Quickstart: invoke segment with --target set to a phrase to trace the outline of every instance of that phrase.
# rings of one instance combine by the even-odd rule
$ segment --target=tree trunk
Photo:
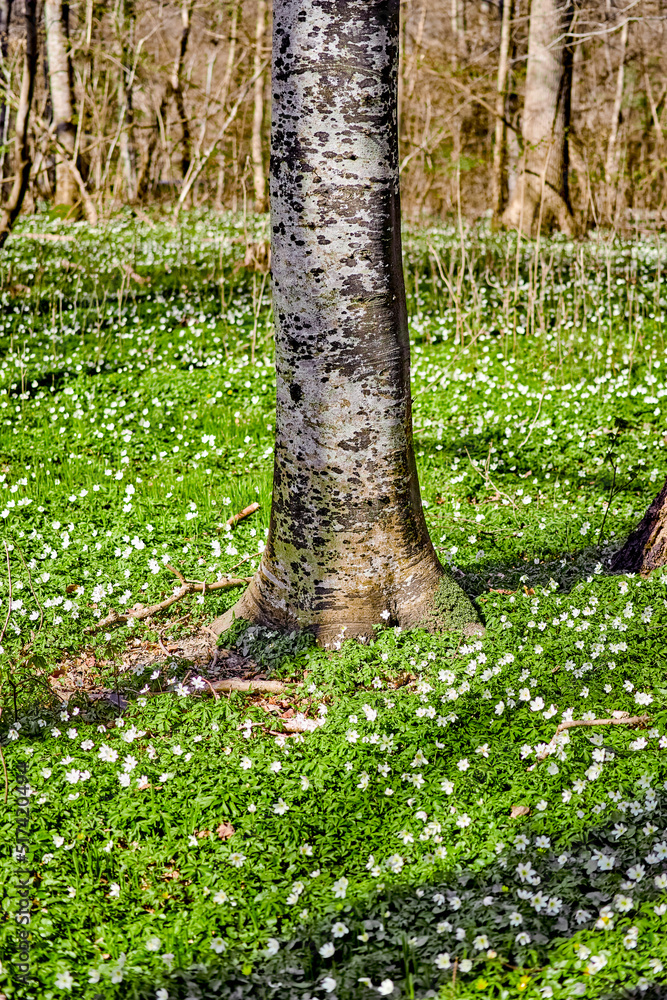
[[[453,41],[452,60],[452,65],[455,70],[458,66],[458,56],[460,44],[460,28],[459,5],[459,0],[450,0],[450,22]]]
[[[29,145],[29,118],[34,90],[37,60],[36,15],[36,0],[25,0],[26,43],[21,88],[15,125],[16,169],[16,176],[8,198],[0,217],[0,249],[3,246],[20,212],[28,188],[31,164]]]
[[[235,69],[238,32],[239,0],[231,0],[229,8],[229,28],[226,63],[222,82],[219,93],[219,99],[220,107],[224,109],[227,107],[227,100]],[[218,155],[218,176],[215,203],[215,207],[217,211],[221,210],[223,203],[223,196],[225,184],[225,154],[223,149]]]
[[[235,67],[236,53],[238,34],[239,0],[231,0],[230,12],[230,23],[227,56],[227,61],[220,94],[220,101],[221,107],[225,108],[230,88]]]
[[[412,438],[408,331],[401,251],[397,124],[398,0],[278,0],[274,0],[272,140],[270,175],[273,288],[276,329],[277,404],[273,494],[269,534],[258,572],[240,601],[213,625],[221,633],[235,617],[274,627],[308,629],[327,647],[352,636],[369,637],[378,623],[480,630],[472,603],[443,571],[430,540],[422,509]]]
[[[655,569],[667,565],[667,479],[663,487],[651,504],[639,525],[629,536],[625,545],[615,556],[611,565],[612,570],[620,572],[637,573],[645,576]]]
[[[7,58],[8,54],[9,32],[10,23],[13,4],[13,0],[0,0],[0,57],[3,63]]]
[[[56,156],[56,180],[55,205],[72,206],[79,202],[77,186],[67,163],[67,158],[72,160],[75,154],[76,130],[73,123],[73,107],[69,50],[68,23],[68,0],[45,0],[45,8],[46,38],[49,66],[50,88],[54,126],[57,140],[67,153],[58,152]]]
[[[118,7],[117,34],[119,41],[119,49],[120,61],[118,83],[119,124],[120,129],[119,150],[125,184],[127,199],[130,203],[136,201],[136,152],[134,140],[134,115],[133,100],[134,66],[133,62],[135,17],[134,0],[120,0]]]
[[[265,189],[266,185],[262,146],[262,129],[264,117],[264,96],[265,74],[260,72],[263,58],[263,46],[266,27],[266,0],[257,0],[254,63],[253,72],[255,76],[254,89],[254,102],[251,149],[253,172],[255,209],[258,213],[265,210]]]
[[[619,61],[607,152],[605,173],[606,177],[607,213],[609,221],[613,223],[617,199],[618,177],[618,148],[617,144],[619,127],[621,122],[625,64],[628,35],[628,21],[626,20],[621,29]]]
[[[2,203],[4,190],[1,185],[4,180],[7,157],[5,147],[7,143],[10,109],[3,93],[0,97],[0,145],[4,149],[0,153],[0,204]],[[0,0],[0,66],[4,71],[9,49],[9,30],[11,19],[13,0]]]
[[[147,196],[151,181],[151,172],[153,160],[159,137],[159,116],[162,112],[164,105],[164,100],[157,113],[154,126],[149,133],[142,151],[138,168],[137,173],[135,196],[137,203],[141,204]]]
[[[494,227],[499,225],[501,216],[506,204],[508,191],[507,172],[507,131],[505,123],[507,112],[506,90],[508,77],[511,24],[513,13],[513,0],[505,0],[502,4],[501,27],[496,95],[496,105],[495,138],[493,156],[493,217]]]
[[[184,0],[181,11],[181,20],[182,24],[179,50],[174,64],[170,84],[182,133],[181,176],[185,177],[190,166],[191,158],[191,139],[189,121],[186,114],[182,85],[182,71],[190,33],[190,12],[191,0]]]
[[[568,184],[568,132],[570,120],[572,65],[572,49],[567,41],[573,13],[572,0],[532,0],[529,30],[528,58],[522,131],[525,150],[525,162],[511,199],[502,219],[504,226],[535,236],[540,229],[547,231],[555,229],[573,235],[576,229],[570,206]]]

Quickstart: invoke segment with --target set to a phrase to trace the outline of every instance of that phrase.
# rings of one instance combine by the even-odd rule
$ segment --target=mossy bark
[[[269,535],[258,572],[243,597],[213,628],[221,633],[235,617],[275,627],[308,629],[326,646],[352,636],[371,636],[377,623],[453,628],[476,627],[477,614],[466,596],[453,584],[446,603],[434,603],[444,573],[430,539],[423,514],[412,439],[408,329],[401,252],[397,125],[397,85],[399,0],[275,0],[273,23],[273,113],[270,177],[273,291],[276,328],[277,413],[273,495]]]

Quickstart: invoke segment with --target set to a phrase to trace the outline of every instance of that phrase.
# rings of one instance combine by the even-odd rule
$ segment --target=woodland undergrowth
[[[7,769],[7,806],[0,812],[2,901],[0,992],[8,998],[340,997],[660,997],[667,981],[667,662],[667,576],[611,576],[608,563],[665,479],[667,380],[664,315],[667,297],[658,235],[517,242],[516,237],[440,226],[406,232],[404,245],[412,346],[415,443],[426,519],[441,559],[479,607],[487,632],[474,640],[378,626],[375,641],[325,653],[303,637],[237,629],[225,642],[286,685],[282,695],[212,695],[200,667],[161,652],[232,605],[238,589],[189,594],[162,613],[109,630],[96,627],[108,614],[164,601],[183,578],[211,582],[253,573],[269,528],[275,390],[269,276],[243,266],[247,245],[266,239],[267,219],[189,213],[176,227],[123,214],[97,230],[33,216],[10,238],[0,263],[1,748]],[[29,982],[18,975],[20,878],[30,877]],[[31,792],[27,853],[15,850],[21,784]],[[56,676],[73,660],[86,663],[79,690],[59,698]],[[128,669],[126,651],[155,650],[155,660]],[[90,700],[93,686],[123,694],[115,705]],[[231,527],[227,519],[255,502],[260,508]],[[297,717],[302,731],[291,735],[284,722]]]

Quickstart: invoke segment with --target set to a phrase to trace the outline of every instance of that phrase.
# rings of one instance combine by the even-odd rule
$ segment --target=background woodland
[[[12,214],[16,194],[24,187],[23,212],[56,205],[61,214],[85,214],[90,222],[122,205],[160,204],[177,213],[183,207],[262,211],[267,207],[266,180],[269,148],[271,3],[266,0],[77,0],[0,0],[0,190],[6,218]],[[506,214],[533,148],[525,137],[532,83],[527,78],[531,0],[403,0],[399,97],[403,206],[408,217],[494,217],[508,225],[535,230],[536,222]],[[546,229],[584,230],[597,225],[644,228],[662,224],[666,219],[667,3],[663,0],[532,0],[532,17],[552,17],[551,32],[543,52],[558,59],[562,79],[547,81],[557,95],[560,134],[566,145],[564,158],[554,154],[544,175],[559,166],[573,225],[547,211],[536,221]]]

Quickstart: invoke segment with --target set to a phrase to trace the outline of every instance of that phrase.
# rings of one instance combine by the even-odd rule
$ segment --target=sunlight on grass
[[[664,480],[665,367],[662,312],[666,302],[655,243],[543,241],[541,248],[477,230],[462,245],[452,229],[407,233],[405,248],[412,337],[415,444],[427,522],[442,561],[478,602],[487,634],[467,646],[456,636],[378,628],[375,642],[326,653],[304,640],[236,628],[234,642],[287,687],[283,695],[210,698],[199,667],[174,658],[117,673],[121,652],[136,641],[150,650],[211,620],[235,600],[238,590],[187,597],[162,616],[91,637],[85,632],[110,611],[160,601],[178,583],[167,563],[189,578],[214,580],[258,566],[270,513],[274,387],[271,315],[261,277],[237,266],[244,253],[242,221],[191,214],[177,230],[161,223],[148,232],[128,216],[98,231],[31,218],[23,229],[73,235],[66,245],[12,236],[3,258],[0,381],[0,510],[11,575],[2,570],[2,743],[13,801],[22,764],[32,791],[30,829],[32,987],[20,985],[12,969],[17,947],[13,917],[0,925],[0,988],[7,997],[340,997],[585,997],[658,996],[667,963],[666,668],[667,577],[609,577],[606,563]],[[49,676],[77,656],[87,661],[84,687],[118,685],[131,704],[121,715],[78,694],[59,706]],[[18,912],[14,806],[0,819],[5,914]],[[607,719],[622,712],[650,718],[641,728],[622,724],[571,729],[552,743],[559,721]],[[225,520],[255,500],[261,509],[231,529]],[[283,726],[290,709],[307,723],[296,736]],[[251,221],[252,238],[263,239],[265,219]]]

